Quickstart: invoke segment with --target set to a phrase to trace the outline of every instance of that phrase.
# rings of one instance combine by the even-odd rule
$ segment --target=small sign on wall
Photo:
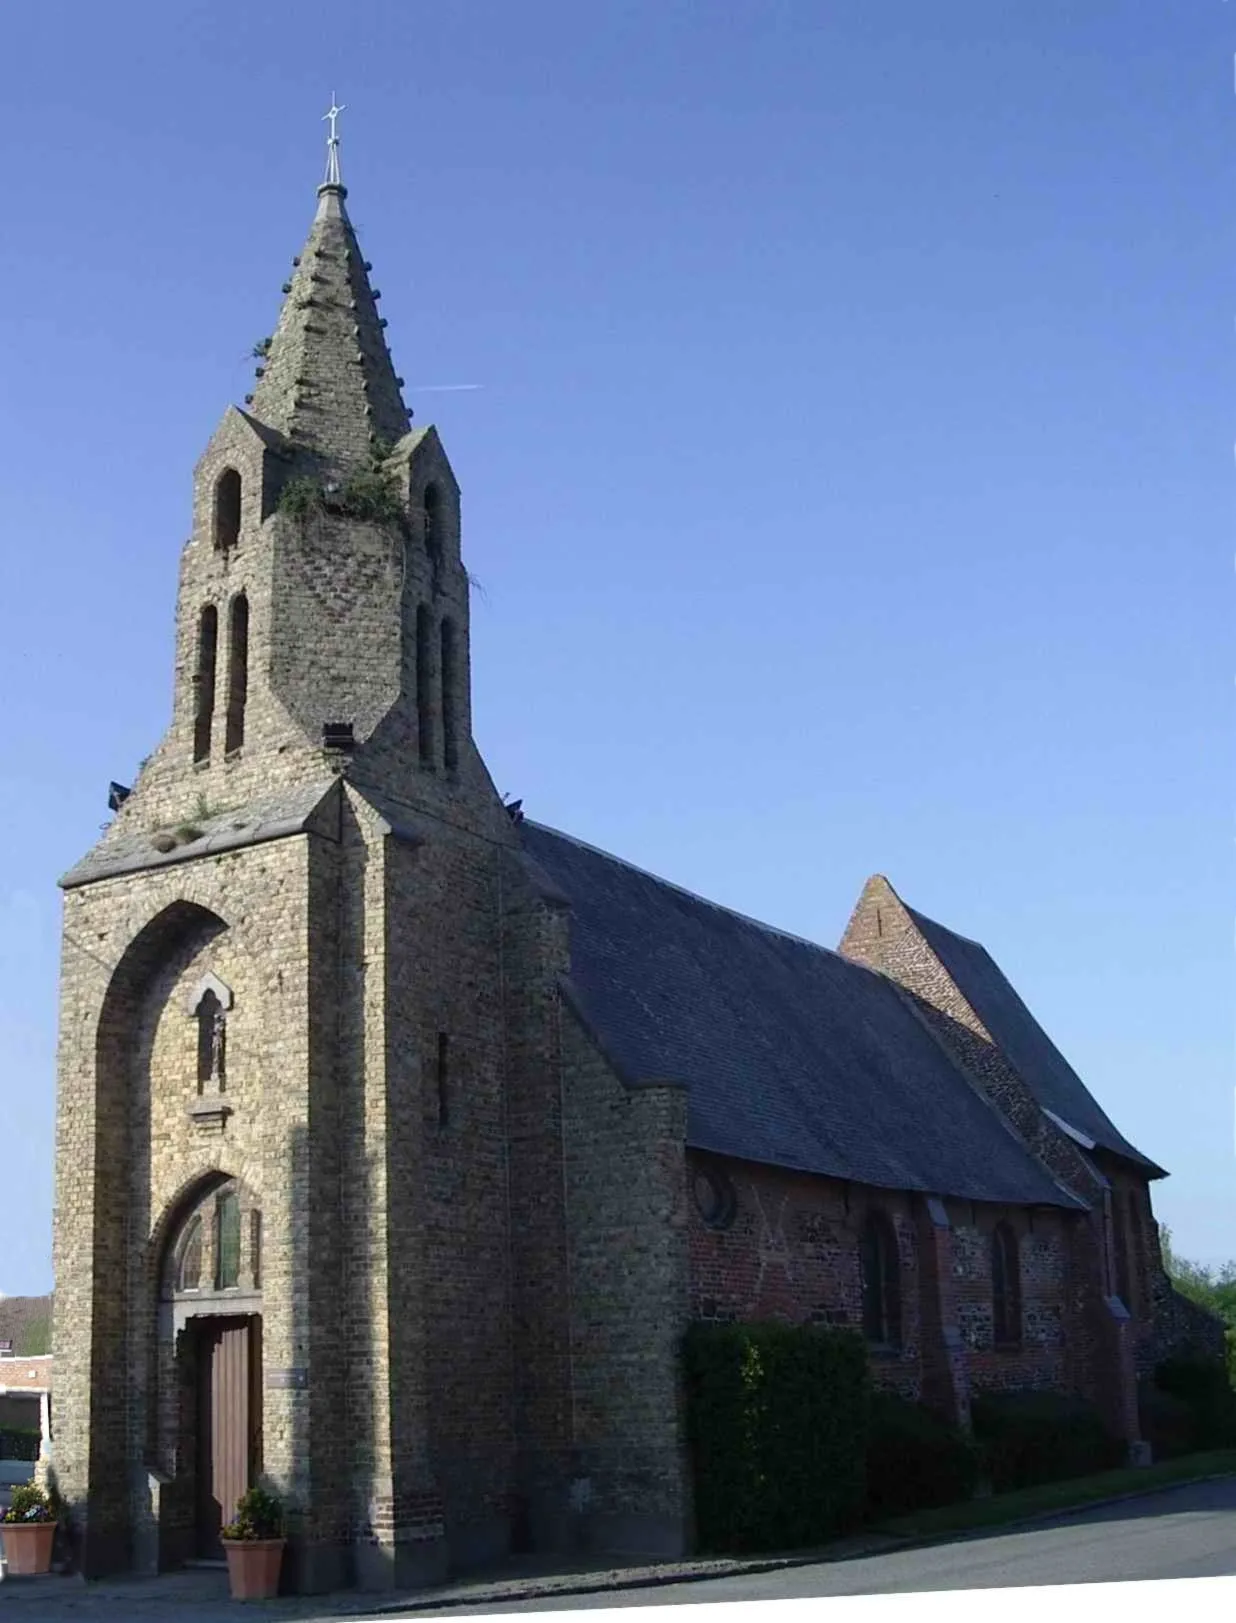
[[[308,1385],[308,1370],[303,1366],[281,1369],[270,1369],[266,1372],[265,1385],[268,1389],[283,1390],[297,1390],[306,1389]]]

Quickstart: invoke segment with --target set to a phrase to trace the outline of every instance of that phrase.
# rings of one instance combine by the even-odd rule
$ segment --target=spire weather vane
[[[346,104],[342,105],[337,104],[332,91],[332,104],[327,114],[323,115],[323,121],[329,120],[328,153],[324,184],[338,186],[341,182],[338,152],[337,119],[340,113],[346,109]]]

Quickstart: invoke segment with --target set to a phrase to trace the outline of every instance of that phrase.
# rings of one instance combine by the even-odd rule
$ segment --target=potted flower
[[[237,1504],[235,1519],[220,1532],[227,1560],[232,1598],[238,1600],[270,1598],[277,1595],[284,1548],[282,1507],[275,1496],[263,1488],[253,1487],[243,1495]]]
[[[57,1523],[50,1500],[43,1489],[33,1482],[13,1487],[9,1508],[0,1519],[0,1532],[9,1576],[41,1575],[49,1572]]]

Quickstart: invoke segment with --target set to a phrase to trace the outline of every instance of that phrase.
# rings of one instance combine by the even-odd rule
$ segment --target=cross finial
[[[339,186],[341,182],[338,152],[337,119],[340,113],[346,109],[346,104],[338,105],[332,91],[332,106],[323,117],[323,121],[329,120],[328,153],[324,184]]]

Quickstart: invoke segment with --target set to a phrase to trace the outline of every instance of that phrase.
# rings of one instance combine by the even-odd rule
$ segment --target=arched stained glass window
[[[1009,1224],[1001,1223],[995,1229],[992,1238],[993,1335],[996,1345],[1015,1345],[1021,1341],[1021,1309],[1019,1251],[1016,1234]]]
[[[202,1265],[202,1226],[200,1217],[194,1217],[189,1226],[181,1247],[175,1287],[180,1291],[195,1291],[200,1288]]]
[[[875,1211],[866,1220],[860,1242],[860,1254],[864,1335],[871,1344],[885,1348],[897,1348],[901,1343],[900,1263],[896,1233],[886,1213]]]
[[[235,1289],[239,1282],[241,1225],[239,1201],[236,1193],[229,1191],[219,1196],[216,1205],[216,1290]]]

